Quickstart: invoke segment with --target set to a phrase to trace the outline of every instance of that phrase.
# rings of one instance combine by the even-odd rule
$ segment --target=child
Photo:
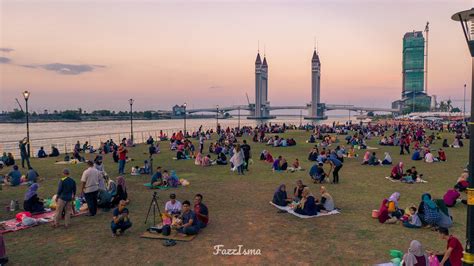
[[[417,210],[415,206],[414,208],[413,206],[409,208],[410,216],[407,217],[407,221],[406,219],[403,223],[403,226],[409,228],[421,228],[422,224],[420,219],[417,214]]]
[[[140,170],[139,166],[136,166],[132,168],[131,173],[132,176],[136,176],[140,175]]]
[[[289,167],[288,170],[290,172],[301,171],[302,169],[300,165],[299,159],[296,158],[292,165],[292,167]]]
[[[150,174],[151,172],[150,165],[146,159],[144,162],[144,167],[140,168],[139,173],[142,174]]]

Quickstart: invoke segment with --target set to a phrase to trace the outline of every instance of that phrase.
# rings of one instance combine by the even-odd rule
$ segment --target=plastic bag
[[[437,256],[433,255],[429,256],[429,266],[439,266],[440,264],[438,259]]]

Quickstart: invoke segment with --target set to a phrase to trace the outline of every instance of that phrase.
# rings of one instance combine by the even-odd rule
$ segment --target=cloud
[[[9,64],[11,61],[11,59],[6,57],[0,57],[0,64]]]
[[[14,51],[14,49],[10,48],[1,48],[0,46],[0,52],[3,52],[8,53]]]
[[[50,63],[52,64],[34,65],[22,65],[23,67],[30,68],[40,68],[48,71],[52,71],[62,75],[77,75],[88,72],[91,72],[98,68],[104,68],[107,66],[101,65],[92,65],[84,64],[76,65],[72,64],[54,63]]]

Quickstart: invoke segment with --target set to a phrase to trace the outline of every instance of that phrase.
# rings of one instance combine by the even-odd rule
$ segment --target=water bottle
[[[10,211],[13,212],[15,211],[15,201],[13,200],[11,200],[10,205]]]
[[[78,213],[80,211],[81,203],[79,199],[77,198],[75,201],[75,208]]]

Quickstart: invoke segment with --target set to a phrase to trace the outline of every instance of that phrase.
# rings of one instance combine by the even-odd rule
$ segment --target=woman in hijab
[[[113,201],[113,205],[116,206],[122,200],[128,201],[129,203],[127,190],[126,186],[125,179],[123,176],[119,176],[118,178],[117,176],[117,193]]]
[[[38,198],[37,191],[39,187],[40,186],[36,183],[35,183],[29,187],[27,192],[25,193],[24,202],[23,207],[24,205],[24,210],[29,212],[32,213],[37,213],[44,212],[44,206],[42,201]]]
[[[378,219],[380,223],[385,223],[389,218],[390,220],[388,209],[388,199],[384,199],[380,207],[379,212]]]
[[[387,152],[385,152],[385,156],[382,162],[382,165],[391,165],[392,163],[392,159],[389,153]]]
[[[449,228],[453,225],[453,221],[451,218],[451,214],[450,216],[449,211],[446,205],[442,199],[437,199],[433,201],[436,203],[436,204],[439,210],[440,218],[437,223],[437,226],[445,228]]]
[[[279,206],[287,206],[288,202],[292,201],[287,197],[286,186],[285,184],[281,184],[274,193],[272,202],[275,204]]]
[[[403,256],[404,265],[407,266],[428,266],[429,262],[428,257],[424,249],[419,241],[415,240],[411,241],[410,246],[407,253]]]
[[[426,193],[422,195],[422,200],[420,204],[419,203],[418,214],[423,224],[428,224],[426,225],[432,226],[436,225],[439,219],[440,219],[440,215],[438,207],[434,201],[432,199],[430,194]]]
[[[295,210],[295,212],[302,215],[311,216],[317,215],[319,211],[319,209],[315,202],[315,199],[310,190],[307,186],[303,190],[302,194],[302,198],[300,202]]]
[[[202,157],[203,157],[201,153],[199,152],[196,157],[195,160],[195,165],[196,165],[200,166],[202,163]]]
[[[169,186],[174,187],[178,187],[179,183],[179,179],[176,173],[176,171],[172,170],[169,179],[168,177],[168,182]]]
[[[398,202],[400,198],[400,193],[398,192],[394,192],[388,199],[388,211],[390,216],[392,217],[401,218],[403,215],[403,211],[399,209],[399,205]]]
[[[403,170],[403,162],[399,162],[399,164],[398,164],[392,168],[390,177],[393,179],[400,180],[403,176],[404,171]]]
[[[369,151],[366,151],[364,155],[362,165],[366,165],[369,164],[369,160],[371,155]]]
[[[332,211],[335,209],[335,205],[334,201],[332,197],[328,192],[325,186],[321,186],[320,191],[321,195],[321,199],[319,204],[318,205],[320,209],[328,212]]]

